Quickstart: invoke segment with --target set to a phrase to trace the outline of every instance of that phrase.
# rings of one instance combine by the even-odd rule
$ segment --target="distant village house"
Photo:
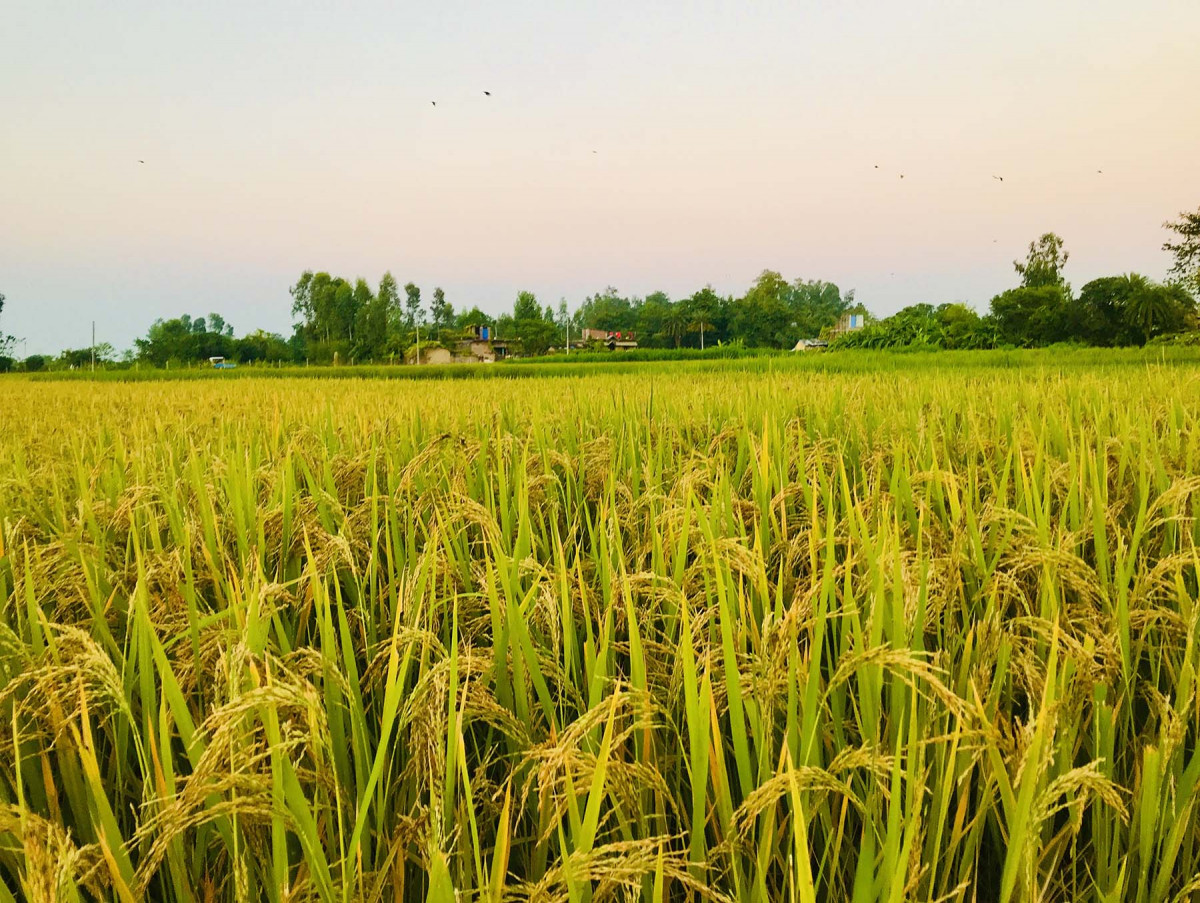
[[[847,312],[842,315],[838,322],[830,331],[830,335],[836,336],[861,329],[866,325],[865,318],[865,314],[858,312]]]

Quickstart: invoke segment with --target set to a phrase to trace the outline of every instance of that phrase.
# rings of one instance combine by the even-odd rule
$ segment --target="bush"
[[[46,366],[46,359],[44,355],[35,354],[27,357],[23,363],[24,370],[28,372],[38,372],[44,370]]]

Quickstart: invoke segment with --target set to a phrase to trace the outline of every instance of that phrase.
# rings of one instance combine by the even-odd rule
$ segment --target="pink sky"
[[[971,3],[952,2],[730,3],[254,4],[51,3],[18,1],[5,15],[6,47],[0,66],[0,287],[8,298],[0,329],[27,338],[27,353],[88,345],[93,317],[101,339],[124,348],[158,316],[221,312],[239,329],[290,330],[288,286],[305,267],[376,280],[385,269],[430,291],[440,284],[455,307],[509,308],[518,288],[574,304],[610,284],[629,294],[689,294],[706,283],[738,293],[763,269],[835,281],[882,316],[910,303],[967,300],[978,308],[1015,281],[1010,262],[1044,230],[1062,233],[1072,254],[1067,275],[1076,288],[1095,276],[1135,270],[1160,279],[1167,269],[1162,221],[1200,204],[1200,3],[1184,0]]]

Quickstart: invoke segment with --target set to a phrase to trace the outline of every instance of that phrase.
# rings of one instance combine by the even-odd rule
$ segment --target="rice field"
[[[257,378],[125,383],[0,381],[0,901],[662,901],[1200,901],[1200,627],[1200,365],[1189,361],[1052,368],[1041,358],[1002,368],[964,358],[946,370],[929,363],[843,373],[797,368],[639,370],[437,382]]]

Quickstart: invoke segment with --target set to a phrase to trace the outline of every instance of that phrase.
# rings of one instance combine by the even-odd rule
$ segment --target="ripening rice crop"
[[[1200,370],[1193,365],[959,366],[848,374],[793,370],[725,372],[654,366],[630,373],[444,383],[254,380],[124,384],[0,382],[0,900],[249,901],[531,900],[1200,901],[1198,572],[1200,568]]]

